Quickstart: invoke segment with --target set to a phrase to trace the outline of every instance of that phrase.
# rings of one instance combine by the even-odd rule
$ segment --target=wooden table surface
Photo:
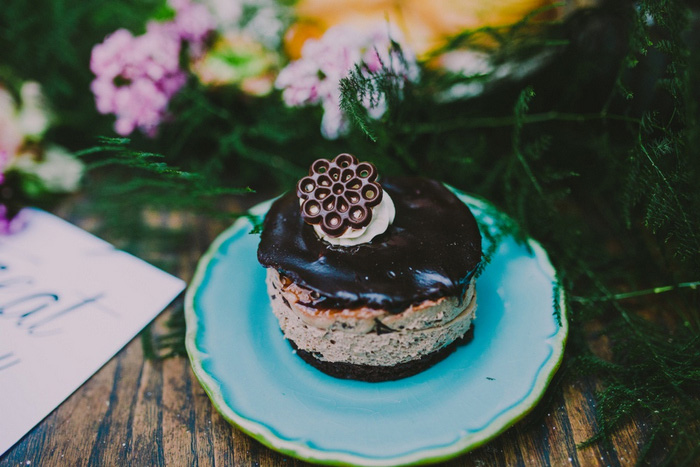
[[[216,412],[192,371],[187,358],[179,356],[157,361],[145,358],[141,339],[135,338],[90,379],[12,448],[0,458],[0,466],[110,466],[117,465],[230,466],[301,466],[307,463],[274,452],[231,426]],[[457,457],[442,465],[455,466],[545,465],[606,466],[634,465],[645,437],[645,424],[641,421],[630,423],[615,436],[612,447],[599,446],[577,449],[576,445],[590,437],[596,430],[594,393],[596,382],[561,374],[534,411],[498,437],[480,448]],[[224,223],[188,219],[196,223],[192,240],[176,256],[177,268],[171,272],[186,280],[190,280],[199,257],[216,235],[226,227]],[[88,229],[94,225],[90,220],[74,218],[69,206],[58,213]],[[155,330],[163,329],[166,321],[177,305],[173,305],[156,319]],[[176,216],[155,217],[156,221],[182,226],[183,219]],[[598,352],[606,352],[605,339],[590,340]]]

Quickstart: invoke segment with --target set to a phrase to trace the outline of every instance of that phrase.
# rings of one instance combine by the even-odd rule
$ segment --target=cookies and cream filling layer
[[[475,287],[472,280],[463,297],[446,297],[436,300],[429,300],[410,306],[400,313],[390,313],[385,310],[368,308],[342,309],[317,309],[304,304],[312,301],[311,292],[280,276],[276,270],[269,268],[267,274],[267,283],[273,311],[277,317],[285,337],[295,342],[298,347],[312,353],[316,358],[325,361],[377,366],[390,366],[414,360],[443,348],[464,335],[468,330],[475,315]]]

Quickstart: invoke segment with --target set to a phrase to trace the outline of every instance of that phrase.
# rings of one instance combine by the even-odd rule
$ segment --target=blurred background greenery
[[[192,76],[170,103],[171,119],[162,124],[155,139],[136,132],[125,139],[113,133],[114,116],[98,114],[89,84],[95,78],[89,67],[92,48],[120,27],[142,35],[149,19],[160,17],[167,8],[162,0],[6,0],[0,10],[0,79],[10,90],[29,80],[40,82],[55,117],[45,138],[83,156],[89,167],[79,207],[100,218],[104,235],[137,253],[154,248],[176,252],[188,235],[142,225],[144,205],[230,220],[243,213],[243,207],[292,187],[314,159],[349,152],[376,164],[381,174],[424,174],[485,198],[516,220],[522,234],[539,240],[549,252],[567,294],[572,333],[563,372],[595,374],[603,383],[598,406],[600,433],[592,442],[603,441],[630,416],[642,414],[652,420],[647,452],[667,448],[666,462],[693,462],[698,457],[697,422],[700,418],[700,291],[700,163],[698,10],[687,1],[600,1],[567,10],[567,14],[535,22],[531,16],[504,26],[475,28],[453,37],[446,49],[468,46],[488,54],[491,67],[486,73],[450,74],[421,62],[421,79],[398,88],[385,68],[373,74],[351,73],[343,82],[342,104],[353,120],[350,132],[335,140],[326,139],[318,132],[323,112],[317,105],[294,109],[283,104],[279,89],[256,97],[236,86],[207,86]],[[367,118],[357,94],[377,85],[387,97],[388,109],[380,119]],[[610,340],[613,357],[604,359],[590,350],[590,329],[601,326]],[[454,90],[477,84],[479,92],[459,96]]]

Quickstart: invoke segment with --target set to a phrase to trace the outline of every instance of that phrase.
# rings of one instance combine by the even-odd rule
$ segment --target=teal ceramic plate
[[[200,262],[186,297],[187,349],[195,373],[217,409],[231,423],[269,447],[290,456],[326,464],[388,465],[424,463],[447,459],[481,445],[515,423],[536,405],[561,361],[567,333],[563,296],[556,285],[555,272],[544,250],[535,241],[517,242],[509,232],[509,220],[484,201],[457,193],[476,215],[484,236],[484,250],[492,252],[491,259],[477,280],[477,311],[473,340],[424,372],[409,378],[391,382],[371,383],[335,379],[311,367],[295,355],[283,336],[271,311],[265,285],[265,272],[255,259],[259,236],[249,234],[253,224],[242,217],[216,240]],[[256,206],[252,214],[264,215],[271,202]]]

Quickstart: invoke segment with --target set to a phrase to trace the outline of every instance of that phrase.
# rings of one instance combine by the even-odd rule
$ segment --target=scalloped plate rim
[[[496,437],[519,421],[538,404],[562,361],[568,334],[568,323],[564,289],[559,290],[560,323],[557,332],[547,339],[552,348],[552,353],[543,364],[532,389],[525,398],[495,418],[484,428],[474,433],[466,434],[450,445],[425,449],[389,458],[378,458],[337,451],[320,450],[276,436],[268,426],[237,414],[226,402],[220,384],[203,368],[202,362],[209,357],[197,347],[196,339],[198,318],[194,303],[210,263],[222,245],[250,222],[246,217],[241,217],[219,235],[200,259],[190,284],[185,294],[186,348],[193,371],[217,411],[230,423],[245,433],[273,450],[308,462],[335,465],[385,466],[426,464],[448,460],[479,447]],[[537,241],[527,237],[527,243],[532,251],[534,259],[555,285],[557,274],[545,250]],[[463,202],[503,214],[487,201],[448,186]],[[252,215],[263,215],[276,198],[258,204],[248,211]]]

